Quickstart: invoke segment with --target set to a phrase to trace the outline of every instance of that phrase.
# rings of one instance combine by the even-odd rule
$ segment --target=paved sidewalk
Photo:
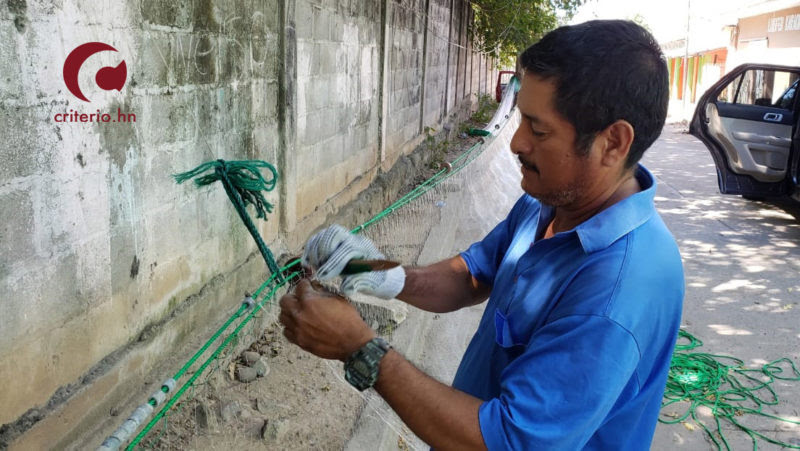
[[[718,194],[713,160],[701,142],[676,127],[668,126],[658,141],[645,155],[643,162],[657,177],[659,185],[656,206],[678,241],[684,262],[687,288],[682,325],[705,344],[699,351],[740,357],[748,366],[757,367],[781,357],[789,357],[800,365],[800,207],[786,203],[752,201],[736,196]],[[691,431],[691,426],[659,424],[652,446],[654,450],[680,449],[695,450],[714,449],[699,427]],[[780,405],[765,411],[800,422],[800,382],[775,381],[774,387],[780,399]],[[754,421],[745,416],[738,418],[765,435],[800,446],[800,426],[765,420]],[[723,428],[733,450],[752,450],[754,445],[748,436],[732,428]],[[785,449],[762,440],[757,449]]]

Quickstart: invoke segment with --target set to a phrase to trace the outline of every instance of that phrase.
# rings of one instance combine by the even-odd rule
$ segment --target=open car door
[[[792,139],[796,131],[797,106],[796,95],[800,89],[800,67],[751,64],[746,64],[736,68],[714,85],[700,98],[690,125],[690,133],[702,141],[710,151],[716,166],[720,193],[758,197],[765,196],[781,196],[791,193],[795,168],[789,168],[796,163],[798,150],[794,148]]]

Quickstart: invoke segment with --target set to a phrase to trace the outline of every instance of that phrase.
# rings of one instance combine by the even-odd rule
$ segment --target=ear
[[[634,130],[631,124],[624,120],[617,120],[601,132],[596,139],[596,143],[601,145],[601,163],[605,166],[611,167],[618,166],[623,167],[626,160],[635,135]]]

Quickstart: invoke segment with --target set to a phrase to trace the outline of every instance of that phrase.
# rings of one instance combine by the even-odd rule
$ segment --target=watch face
[[[354,371],[365,377],[369,376],[370,372],[370,369],[365,361],[361,360],[357,360],[353,362],[352,369]]]
[[[378,375],[379,362],[386,353],[389,347],[383,340],[377,338],[368,343],[345,361],[345,377],[347,381],[356,388],[362,391],[370,387],[376,382]]]

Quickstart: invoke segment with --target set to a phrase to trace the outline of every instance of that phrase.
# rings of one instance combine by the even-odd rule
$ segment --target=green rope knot
[[[278,178],[278,173],[274,166],[264,161],[258,160],[228,161],[219,159],[204,163],[189,171],[172,175],[178,184],[193,178],[196,185],[200,187],[221,181],[226,192],[237,212],[255,241],[271,273],[277,275],[278,280],[282,282],[283,278],[271,252],[264,242],[246,210],[248,205],[253,205],[256,211],[257,218],[266,220],[266,215],[272,212],[274,206],[266,200],[263,191],[271,191],[275,188]],[[270,179],[265,178],[261,173],[261,168],[265,168],[272,174]],[[213,169],[212,173],[200,175]]]
[[[260,160],[228,161],[220,159],[201,164],[193,170],[178,174],[173,176],[178,184],[195,177],[194,183],[199,187],[211,184],[219,180],[226,180],[237,191],[245,206],[252,204],[255,208],[257,218],[266,220],[266,215],[272,212],[274,206],[266,200],[262,191],[273,191],[278,181],[278,172],[271,164]],[[265,168],[271,172],[271,179],[266,179],[260,172],[260,168]],[[197,176],[211,169],[215,169],[213,173],[197,177]]]

